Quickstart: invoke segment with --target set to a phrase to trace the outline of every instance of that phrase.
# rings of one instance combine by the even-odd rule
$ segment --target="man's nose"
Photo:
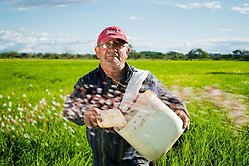
[[[108,50],[112,52],[118,52],[118,49],[112,45],[111,45]]]

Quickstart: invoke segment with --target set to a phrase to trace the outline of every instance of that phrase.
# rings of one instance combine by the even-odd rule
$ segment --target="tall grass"
[[[0,77],[1,81],[0,88],[0,165],[70,165],[74,166],[83,165],[91,165],[92,157],[91,151],[87,143],[85,133],[85,126],[81,127],[71,123],[64,119],[62,115],[64,98],[73,90],[74,84],[80,77],[96,67],[99,63],[94,60],[13,60],[0,60]],[[153,73],[171,90],[180,95],[185,102],[190,113],[191,119],[191,125],[190,130],[186,132],[168,153],[159,161],[154,164],[163,166],[166,165],[197,165],[237,165],[246,166],[249,162],[249,135],[248,120],[249,74],[248,62],[218,61],[169,61],[139,60],[137,61],[129,61],[129,63],[139,68],[149,70]],[[242,115],[235,116],[231,113],[238,113]],[[245,120],[239,123],[235,120]]]

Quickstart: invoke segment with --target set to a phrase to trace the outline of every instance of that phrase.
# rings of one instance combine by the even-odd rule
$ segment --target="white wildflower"
[[[60,103],[53,100],[52,103],[54,106],[60,106]]]
[[[18,112],[19,111],[23,111],[24,109],[20,107],[17,107]]]
[[[22,136],[24,136],[24,138],[30,139],[30,138],[29,134],[26,133]]]
[[[38,119],[43,119],[43,116],[40,116],[39,114]]]
[[[56,109],[53,105],[51,108],[54,112]]]
[[[33,119],[32,119],[29,121],[33,124],[34,124],[38,123]]]
[[[9,104],[9,107],[12,107],[12,102],[9,102],[8,106]]]
[[[62,101],[66,101],[67,97],[67,96],[60,95],[60,98],[64,100]]]
[[[41,106],[42,105],[46,105],[47,103],[46,104],[46,99],[44,98],[43,97],[40,101]]]
[[[37,111],[38,109],[38,105],[35,105],[32,111]]]

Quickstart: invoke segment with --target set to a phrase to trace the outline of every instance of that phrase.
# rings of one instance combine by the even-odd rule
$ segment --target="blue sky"
[[[130,43],[136,51],[156,51],[163,52],[174,51],[186,53],[195,48],[201,48],[210,53],[231,53],[236,49],[249,50],[249,0],[221,0],[217,1],[183,0],[0,0],[0,52],[10,51],[27,52],[83,53],[94,53],[94,48],[98,34],[107,26],[115,25],[119,26],[127,33]]]

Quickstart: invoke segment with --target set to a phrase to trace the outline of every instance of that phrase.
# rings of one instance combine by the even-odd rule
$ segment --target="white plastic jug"
[[[126,115],[128,123],[122,129],[114,127],[117,132],[128,142],[142,155],[147,159],[155,161],[161,158],[172,146],[181,135],[183,132],[183,123],[181,119],[168,107],[152,92],[148,90],[144,93],[140,95],[136,101],[131,107],[128,111],[132,112],[132,117],[129,117],[129,113]]]

